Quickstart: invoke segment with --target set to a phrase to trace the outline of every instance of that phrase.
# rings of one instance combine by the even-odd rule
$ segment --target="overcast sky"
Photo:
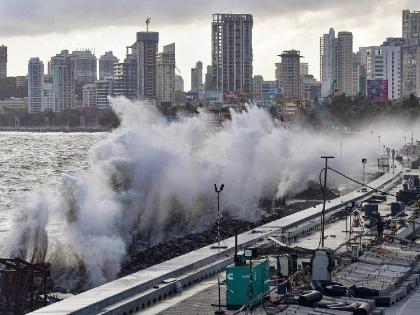
[[[281,51],[289,49],[298,49],[304,57],[303,62],[309,62],[310,72],[319,77],[319,37],[333,27],[338,31],[352,31],[354,38],[354,51],[360,46],[376,45],[382,43],[386,37],[401,36],[401,13],[402,9],[420,10],[420,2],[416,0],[275,0],[90,0],[0,0],[0,43],[8,46],[9,57],[8,72],[11,76],[27,74],[27,63],[30,57],[40,57],[46,64],[50,57],[63,49],[73,50],[83,48],[95,50],[97,58],[109,49],[122,60],[125,55],[125,47],[135,42],[136,32],[145,30],[145,17],[151,16],[151,30],[160,32],[160,46],[175,42],[177,64],[184,79],[186,88],[190,88],[190,69],[197,60],[202,60],[205,66],[210,62],[211,52],[211,13],[251,13],[254,18],[253,38],[254,60],[254,74],[262,74],[266,80],[274,80],[274,65],[279,59],[278,55]]]

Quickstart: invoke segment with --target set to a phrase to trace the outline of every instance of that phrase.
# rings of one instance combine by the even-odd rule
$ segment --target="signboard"
[[[386,103],[388,100],[388,80],[376,79],[374,80],[367,80],[367,97],[369,101],[377,103]]]

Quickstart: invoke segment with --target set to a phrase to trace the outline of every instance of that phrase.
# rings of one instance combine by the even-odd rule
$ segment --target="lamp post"
[[[220,198],[220,194],[223,190],[224,186],[224,184],[221,184],[220,188],[218,189],[216,184],[214,184],[214,188],[216,193],[217,193],[217,234],[218,244],[218,248],[220,248],[220,238],[221,240],[220,233]]]
[[[367,159],[366,158],[362,158],[363,172],[362,177],[362,181],[363,185],[362,190],[363,192],[365,189],[365,166],[367,162]]]
[[[323,199],[323,206],[321,214],[321,247],[324,247],[324,242],[325,220],[325,216],[326,198],[327,180],[328,160],[328,159],[332,159],[335,157],[333,156],[321,156],[321,158],[325,160],[324,176],[324,180]]]

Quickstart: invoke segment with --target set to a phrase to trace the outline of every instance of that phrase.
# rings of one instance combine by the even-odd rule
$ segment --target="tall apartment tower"
[[[53,109],[56,113],[64,110],[74,108],[75,92],[75,83],[74,62],[72,56],[65,50],[58,54],[51,59],[51,71],[53,86],[53,99],[54,105]]]
[[[351,32],[339,32],[337,38],[337,88],[339,93],[344,93],[348,96],[354,96],[353,79],[353,36]]]
[[[402,34],[403,38],[420,38],[420,11],[417,11],[403,10],[402,15]]]
[[[300,51],[294,50],[288,50],[290,51],[285,51],[280,55],[281,59],[280,74],[280,83],[282,87],[282,93],[284,98],[290,98],[301,99],[300,69],[300,58],[302,58]]]
[[[200,61],[198,61],[195,66],[191,70],[191,90],[197,92],[199,92],[202,88],[203,80],[202,82],[203,74],[203,63]]]
[[[401,90],[401,46],[372,46],[370,47],[362,47],[359,49],[360,55],[360,63],[366,68],[366,78],[370,80],[378,79],[379,80],[388,80],[388,99],[393,100],[401,98]]]
[[[252,63],[253,59],[252,42],[253,17],[249,14],[213,14],[212,29],[212,63],[213,69],[216,79],[216,90],[220,93],[226,94],[239,93],[252,93]]]
[[[175,75],[175,91],[179,91],[184,92],[184,81],[181,75]]]
[[[137,55],[131,47],[127,47],[127,55],[123,63],[114,63],[114,71],[113,75],[114,79],[113,86],[113,96],[124,96],[129,99],[133,100],[138,98],[138,86],[137,82],[138,76]]]
[[[73,51],[71,55],[74,65],[74,74],[76,82],[77,82],[83,85],[88,84],[94,83],[97,79],[97,59],[95,55],[89,50],[85,50],[81,51]]]
[[[175,104],[175,43],[172,44],[163,47],[163,52],[158,53],[156,56],[156,101],[159,106],[163,103],[168,103]]]
[[[43,96],[44,72],[44,64],[38,57],[29,59],[28,68],[28,113],[38,113],[43,111],[43,104],[42,100]]]
[[[137,95],[139,99],[156,99],[156,55],[158,51],[159,36],[159,32],[137,32],[137,41],[131,46],[132,54],[136,56],[137,68]]]
[[[0,78],[6,78],[7,76],[7,56],[8,58],[7,51],[7,46],[1,45],[0,48]]]
[[[320,65],[321,93],[321,97],[326,97],[333,93],[337,86],[337,40],[335,36],[335,30],[332,28],[330,28],[329,33],[323,35],[320,39]]]
[[[99,58],[99,80],[104,80],[105,77],[112,76],[114,68],[114,64],[119,62],[119,59],[115,56],[114,56],[112,51],[107,51],[106,53]]]

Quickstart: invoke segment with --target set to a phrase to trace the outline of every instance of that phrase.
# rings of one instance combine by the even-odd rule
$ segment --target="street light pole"
[[[332,159],[335,157],[333,156],[321,156],[322,159],[325,159],[324,178],[323,200],[323,206],[321,214],[321,247],[324,247],[324,240],[325,222],[325,218],[326,198],[327,180],[328,160],[328,159]]]
[[[220,248],[220,239],[221,241],[220,232],[220,197],[219,197],[221,192],[223,191],[224,185],[223,183],[220,187],[220,189],[218,189],[216,184],[214,184],[214,188],[216,193],[217,193],[217,234],[218,244],[218,248]]]
[[[362,180],[363,185],[362,190],[363,192],[365,189],[365,166],[367,162],[367,159],[366,158],[362,158],[363,171]]]

